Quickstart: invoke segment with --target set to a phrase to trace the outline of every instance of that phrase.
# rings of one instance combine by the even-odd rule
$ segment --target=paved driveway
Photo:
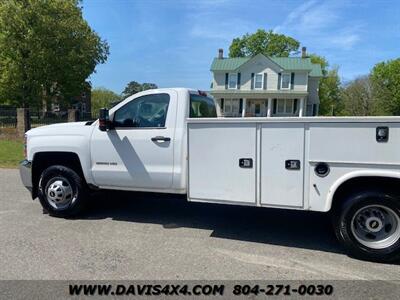
[[[164,195],[149,195],[141,193],[104,193],[93,200],[92,209],[79,219],[67,220],[43,215],[38,201],[32,201],[29,194],[21,184],[17,170],[0,169],[0,279],[373,279],[400,279],[400,265],[370,263],[349,258],[342,251],[334,237],[325,214],[314,213],[190,203],[181,198]]]

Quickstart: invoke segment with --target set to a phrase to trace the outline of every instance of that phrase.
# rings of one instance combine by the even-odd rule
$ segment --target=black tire
[[[385,235],[381,238],[377,235],[380,233],[390,235],[392,230],[396,230],[384,224],[389,221],[389,216],[393,215],[393,223],[397,224],[395,228],[400,228],[400,197],[392,192],[377,190],[370,191],[362,191],[354,192],[343,197],[341,204],[334,210],[333,219],[334,230],[337,237],[347,250],[350,256],[364,260],[379,262],[392,262],[400,260],[400,238],[397,238],[397,231],[392,235],[391,241],[380,245],[380,248],[372,243],[386,240]],[[377,214],[383,220],[382,226],[376,225],[378,222],[368,221]],[[376,233],[369,231],[375,225],[376,229],[383,228]],[[365,218],[363,212],[368,213],[370,217]],[[359,237],[365,232],[366,237]],[[368,222],[369,226],[365,226]],[[374,235],[377,240],[374,240]]]
[[[87,204],[88,190],[85,182],[75,171],[67,167],[59,165],[54,165],[44,170],[42,173],[39,181],[38,196],[43,209],[47,211],[50,215],[58,217],[72,217],[77,215],[83,211]],[[59,190],[59,194],[57,194],[57,190]]]

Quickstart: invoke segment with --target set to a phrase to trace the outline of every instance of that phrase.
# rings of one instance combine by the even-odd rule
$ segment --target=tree
[[[87,78],[94,71],[97,64],[105,62],[109,53],[108,44],[97,35],[83,18],[79,0],[9,0],[0,2],[0,99],[7,99],[13,104],[19,106],[40,106],[43,100],[48,101],[55,96],[67,102],[74,96],[79,95],[83,89]]]
[[[139,83],[135,81],[130,81],[125,88],[122,93],[122,96],[125,98],[130,96],[141,91],[142,91],[142,85]]]
[[[102,87],[98,87],[100,88],[94,88],[91,93],[91,108],[93,113],[94,113],[98,112],[100,108],[111,108],[111,104],[114,102],[119,101],[121,100],[121,96],[117,94],[112,91]]]
[[[282,56],[286,57],[293,53],[298,51],[300,43],[293,38],[282,34],[274,33],[272,30],[266,31],[262,29],[258,29],[254,34],[246,34],[241,37],[233,39],[233,40],[229,48],[229,57],[236,57],[253,56],[257,54],[261,53],[267,56]]]
[[[373,89],[374,97],[376,98],[377,104],[381,109],[380,113],[383,114],[396,115],[400,115],[400,58],[394,60],[390,60],[386,62],[382,62],[375,65],[371,73],[371,78]]]
[[[343,104],[341,98],[341,83],[340,78],[338,74],[338,67],[334,67],[333,69],[328,70],[326,76],[320,79],[319,90],[319,96],[320,100],[319,113],[320,115],[331,116],[343,115]]]
[[[152,83],[145,83],[141,84],[135,81],[130,81],[132,82],[129,82],[122,93],[122,96],[125,98],[130,96],[141,91],[147,90],[150,89],[154,89],[158,88],[156,84]]]
[[[143,83],[142,86],[142,90],[156,89],[159,87],[156,84],[152,83]]]
[[[315,64],[320,64],[323,76],[326,76],[328,72],[328,70],[329,64],[325,57],[317,55],[318,54],[307,54],[307,57],[309,57],[312,63]]]
[[[343,106],[341,99],[341,85],[340,78],[338,74],[338,67],[336,67],[329,69],[329,64],[325,57],[320,56],[315,54],[311,54],[307,56],[310,57],[312,63],[319,64],[321,65],[322,72],[323,76],[320,80],[319,85],[319,100],[320,98],[319,113],[321,115],[338,115],[342,114]]]
[[[350,82],[343,88],[342,92],[342,96],[344,108],[344,112],[346,115],[357,116],[371,116],[377,114],[376,109],[375,101],[374,100],[372,84],[369,75],[361,76]]]

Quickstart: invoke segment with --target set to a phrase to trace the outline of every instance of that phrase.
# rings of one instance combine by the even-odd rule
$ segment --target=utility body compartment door
[[[188,123],[188,158],[189,162],[188,179],[188,199],[192,201],[221,202],[225,202],[249,204],[256,205],[256,123]]]
[[[188,122],[188,153],[189,157],[188,186],[188,199],[194,201],[217,202],[280,207],[303,207],[304,151],[304,123],[291,123],[223,122]]]
[[[303,207],[303,197],[304,159],[304,123],[263,123],[261,126],[261,144],[260,183],[261,205],[274,206]]]

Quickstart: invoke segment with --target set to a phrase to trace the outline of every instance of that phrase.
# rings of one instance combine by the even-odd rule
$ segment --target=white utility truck
[[[51,215],[65,217],[79,213],[84,207],[91,190],[106,189],[186,194],[189,201],[316,211],[331,213],[336,234],[352,256],[375,261],[391,261],[400,259],[400,117],[342,118],[308,117],[292,118],[219,118],[214,100],[202,92],[181,88],[148,90],[131,96],[110,110],[102,109],[98,121],[50,125],[32,129],[26,133],[26,160],[21,162],[20,171],[23,183],[31,191],[33,199],[39,197],[41,204]]]

